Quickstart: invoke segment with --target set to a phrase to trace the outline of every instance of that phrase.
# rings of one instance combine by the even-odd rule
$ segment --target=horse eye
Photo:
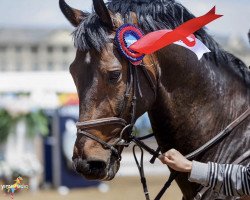
[[[109,80],[112,84],[113,83],[117,82],[120,77],[121,73],[121,72],[117,70],[115,71],[110,71],[109,74]]]

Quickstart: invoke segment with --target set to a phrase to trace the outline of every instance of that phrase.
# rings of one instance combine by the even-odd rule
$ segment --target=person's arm
[[[189,181],[199,183],[210,188],[219,193],[223,194],[227,196],[237,196],[250,195],[250,167],[245,167],[241,165],[225,164],[221,164],[210,162],[206,164],[193,161],[192,169],[189,177]]]
[[[250,195],[250,167],[245,167],[240,165],[224,164],[219,164],[210,162],[206,164],[207,163],[202,163],[195,161],[192,162],[188,160],[181,154],[177,150],[172,149],[159,157],[162,162],[177,171],[184,172],[190,172],[189,180],[203,185],[209,187],[214,190],[222,194],[229,196],[237,196]]]

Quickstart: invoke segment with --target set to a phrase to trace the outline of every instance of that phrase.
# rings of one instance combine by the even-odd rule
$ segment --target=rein
[[[221,141],[227,136],[238,126],[249,116],[250,116],[250,109],[249,107],[246,111],[239,116],[232,122],[223,130],[220,132],[214,137],[203,145],[194,151],[185,156],[189,160],[194,158],[200,154],[205,152],[205,151]],[[147,200],[149,200],[148,190],[147,187],[146,180],[144,176],[144,171],[142,161],[143,163],[143,149],[145,150],[152,155],[153,155],[152,159],[150,161],[151,164],[153,164],[155,159],[160,155],[160,150],[159,146],[156,151],[152,149],[143,142],[140,140],[143,140],[153,136],[155,134],[149,134],[149,135],[139,138],[137,138],[133,136],[133,142],[138,146],[141,151],[141,161],[140,165],[135,154],[135,148],[133,148],[133,154],[140,174],[144,192],[146,199]],[[175,171],[174,171],[170,174],[169,178],[154,200],[160,200],[163,195],[170,186],[179,173]],[[250,151],[249,151],[245,153],[235,161],[233,162],[236,164],[249,157],[250,157]],[[206,188],[200,192],[196,195],[195,199],[201,199],[202,195],[209,189]]]

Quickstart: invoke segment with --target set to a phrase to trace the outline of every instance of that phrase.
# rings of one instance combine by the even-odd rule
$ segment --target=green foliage
[[[32,112],[26,115],[25,117],[27,125],[27,133],[29,137],[33,137],[38,134],[45,136],[47,135],[49,130],[48,129],[48,121],[46,117],[42,111],[38,111],[36,112]]]
[[[4,143],[7,139],[9,133],[12,125],[12,121],[11,117],[12,118],[9,113],[5,110],[0,110],[0,143]]]
[[[39,111],[31,112],[27,114],[19,116],[14,117],[9,114],[6,110],[2,109],[0,109],[0,143],[2,143],[6,142],[8,136],[11,131],[11,128],[14,128],[16,124],[19,120],[24,120],[27,126],[27,135],[32,138],[38,134],[45,136],[48,134],[48,121],[46,117],[42,111]]]

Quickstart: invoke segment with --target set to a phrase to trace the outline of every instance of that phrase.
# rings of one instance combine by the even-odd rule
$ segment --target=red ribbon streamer
[[[213,7],[208,13],[202,16],[195,18],[192,19],[184,23],[178,27],[171,31],[169,30],[160,30],[152,32],[146,35],[137,41],[128,48],[132,49],[134,51],[145,54],[150,54],[177,41],[182,40],[186,45],[190,46],[194,46],[195,44],[195,39],[192,43],[186,38],[191,35],[209,23],[223,16],[224,15],[220,15],[216,14],[215,15],[216,7]]]

